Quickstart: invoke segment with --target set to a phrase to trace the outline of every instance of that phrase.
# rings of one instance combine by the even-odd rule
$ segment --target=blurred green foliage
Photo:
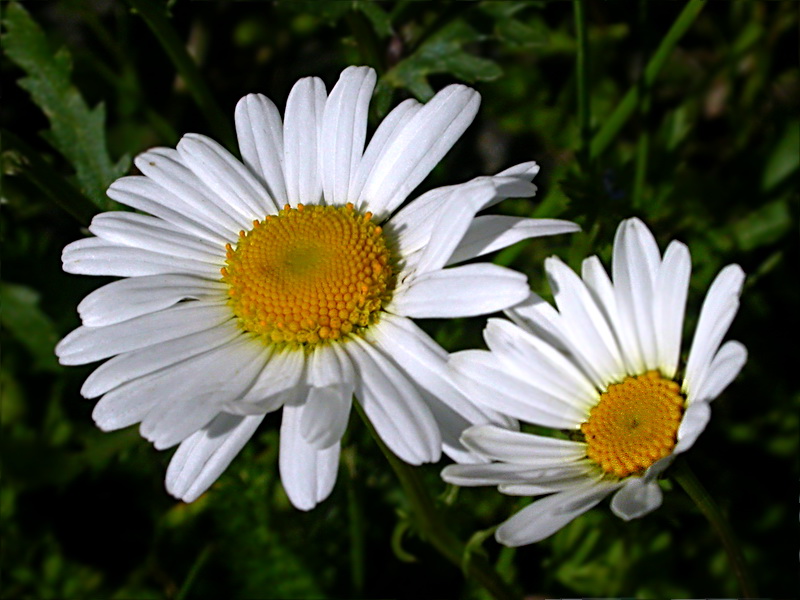
[[[209,493],[190,506],[174,501],[162,488],[168,453],[157,453],[132,429],[106,434],[95,429],[79,388],[89,368],[61,368],[51,355],[56,340],[77,325],[76,304],[101,281],[61,273],[59,255],[65,244],[82,236],[89,214],[111,207],[103,192],[110,181],[129,171],[129,157],[155,145],[173,145],[184,132],[210,133],[232,119],[235,102],[248,92],[265,92],[281,106],[298,77],[319,74],[330,87],[347,64],[369,64],[379,72],[372,124],[404,97],[426,98],[451,81],[475,85],[484,101],[475,124],[422,186],[455,183],[532,159],[542,164],[537,198],[505,201],[497,208],[507,214],[568,218],[582,223],[583,233],[517,244],[495,258],[527,274],[535,291],[548,295],[541,262],[558,253],[574,267],[591,252],[606,259],[619,220],[636,214],[647,222],[663,245],[673,237],[689,243],[694,261],[686,328],[695,324],[703,292],[722,266],[736,261],[749,275],[732,336],[747,345],[751,357],[741,376],[715,404],[713,419],[688,457],[698,475],[729,517],[764,597],[796,596],[798,391],[795,346],[776,343],[798,329],[798,175],[800,164],[798,5],[790,1],[705,3],[651,81],[642,74],[686,3],[585,1],[587,32],[588,132],[580,129],[575,65],[578,48],[572,3],[533,1],[306,1],[247,2],[60,0],[45,3],[2,3],[2,223],[4,271],[2,287],[2,484],[0,491],[2,598],[306,598],[341,597],[486,598],[485,593],[419,539],[402,491],[364,427],[354,418],[346,438],[338,483],[331,498],[307,514],[291,508],[277,478],[277,417],[272,416]],[[539,545],[503,550],[484,533],[526,502],[488,489],[449,489],[438,477],[439,466],[425,466],[420,474],[472,553],[485,553],[527,596],[732,597],[738,593],[719,542],[681,489],[666,489],[664,507],[641,520],[623,523],[604,508],[591,511]],[[134,5],[156,12],[194,60],[210,100],[174,60]],[[481,318],[422,324],[449,350],[481,346]],[[601,153],[587,158],[581,154],[633,89],[636,107]]]

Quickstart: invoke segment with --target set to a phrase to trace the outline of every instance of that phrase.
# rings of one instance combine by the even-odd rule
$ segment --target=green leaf
[[[785,201],[779,200],[765,205],[747,214],[748,215],[734,224],[733,231],[738,244],[742,250],[749,251],[759,247],[774,243],[791,230],[792,226],[792,217]]]
[[[494,526],[487,529],[477,531],[473,534],[465,545],[462,561],[462,573],[468,573],[469,564],[473,554],[476,553],[486,556],[486,552],[483,546],[484,541],[495,534],[497,526]]]
[[[639,549],[630,545],[616,532],[609,518],[598,511],[591,511],[572,522],[555,534],[552,539],[551,572],[559,582],[578,593],[608,596],[617,596],[621,591],[623,582],[631,563],[638,557]]]
[[[43,31],[19,3],[11,3],[6,7],[4,23],[7,32],[3,37],[3,43],[7,56],[28,75],[18,81],[19,86],[29,92],[33,101],[49,119],[51,129],[43,134],[47,141],[69,161],[75,170],[82,191],[101,209],[111,208],[112,203],[104,194],[110,183],[128,170],[130,160],[127,155],[114,165],[106,147],[104,104],[100,103],[93,109],[89,109],[79,91],[71,82],[71,56],[65,48],[53,53]]]
[[[393,34],[393,29],[390,16],[380,5],[371,1],[358,0],[354,2],[354,8],[364,14],[370,22],[377,36],[381,38],[386,38]]]
[[[0,316],[3,328],[10,332],[30,353],[34,357],[35,368],[51,371],[57,371],[61,369],[54,355],[54,348],[59,337],[51,320],[38,308],[39,294],[29,287],[0,282],[0,305],[2,309]]]
[[[384,76],[384,80],[394,87],[409,89],[420,101],[426,101],[432,97],[434,93],[427,76],[438,73],[448,73],[468,83],[492,80],[502,76],[502,69],[493,61],[475,56],[464,49],[465,44],[480,41],[482,36],[465,22],[458,20],[450,23],[430,37],[410,56],[397,64]]]
[[[542,9],[543,5],[539,3],[533,3],[528,0],[524,1],[492,0],[481,3],[480,8],[491,18],[495,21],[494,32],[497,38],[512,48],[523,48],[546,44],[548,33],[544,24],[538,16],[531,23],[525,22],[517,17],[518,12],[531,8]]]
[[[792,120],[787,125],[769,157],[763,173],[761,188],[765,192],[769,192],[800,170],[800,120]]]
[[[418,562],[417,557],[406,550],[403,546],[403,539],[407,532],[411,531],[412,525],[408,519],[403,519],[398,522],[393,531],[391,538],[391,547],[395,555],[401,562],[412,563]]]

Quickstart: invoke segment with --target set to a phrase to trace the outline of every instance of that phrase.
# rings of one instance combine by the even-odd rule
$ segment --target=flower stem
[[[449,561],[460,568],[464,565],[463,561],[466,545],[448,529],[445,518],[436,508],[434,503],[416,469],[399,459],[385,444],[375,430],[359,403],[354,403],[360,416],[395,473],[411,506],[416,524],[424,539]],[[464,569],[467,576],[477,581],[497,600],[517,600],[520,596],[506,582],[502,580],[487,560],[479,554],[472,554]]]
[[[749,572],[739,545],[728,522],[713,499],[694,474],[689,467],[685,459],[679,459],[673,468],[672,474],[677,481],[707,519],[719,537],[730,562],[738,582],[743,598],[754,598],[758,597],[755,584]]]
[[[632,205],[635,210],[641,210],[644,206],[644,194],[650,143],[650,132],[647,126],[647,120],[651,102],[650,86],[646,82],[644,77],[640,77],[638,83],[640,88],[639,93],[638,114],[640,131],[637,146],[635,161],[635,170],[632,194]],[[642,40],[642,47],[648,47],[649,31],[647,14],[648,0],[640,0],[639,7],[639,23],[638,27]]]
[[[183,79],[195,102],[205,116],[220,141],[230,150],[235,153],[237,148],[235,135],[228,118],[222,110],[205,82],[197,65],[165,15],[163,5],[155,3],[151,0],[126,0],[130,7],[142,17],[169,57],[178,73]]]
[[[589,164],[590,154],[591,133],[590,128],[590,101],[588,87],[588,48],[586,19],[584,11],[583,0],[573,0],[573,8],[575,24],[577,45],[576,62],[576,72],[578,111],[578,118],[580,131],[581,145],[580,153],[585,166]]]
[[[637,108],[641,89],[651,87],[655,80],[677,43],[690,27],[705,4],[705,0],[689,0],[661,42],[646,66],[641,83],[637,83],[631,87],[615,110],[600,129],[594,136],[590,148],[590,159],[596,159],[613,140]]]

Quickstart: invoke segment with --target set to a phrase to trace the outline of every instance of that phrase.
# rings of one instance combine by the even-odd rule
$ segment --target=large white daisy
[[[101,397],[92,414],[101,429],[113,430],[141,422],[140,433],[160,449],[180,443],[167,472],[166,489],[184,501],[194,500],[216,480],[270,411],[283,407],[279,466],[284,487],[296,508],[309,509],[328,496],[336,479],[340,443],[355,395],[383,441],[402,459],[412,464],[438,460],[442,446],[454,457],[468,457],[457,438],[468,424],[503,420],[493,411],[476,407],[454,388],[446,373],[446,353],[410,319],[467,316],[496,312],[519,302],[528,294],[524,275],[485,262],[444,268],[530,237],[575,231],[576,225],[562,221],[474,215],[504,198],[534,196],[536,163],[523,163],[497,175],[426,192],[398,212],[399,208],[472,122],[480,103],[479,93],[461,85],[448,86],[426,104],[405,100],[384,119],[365,148],[368,107],[376,79],[373,69],[352,66],[344,71],[329,96],[320,78],[298,80],[288,98],[283,122],[276,106],[265,95],[247,95],[236,106],[235,122],[243,164],[208,137],[188,133],[175,148],[154,148],[134,161],[143,175],[120,178],[108,190],[109,197],[140,212],[110,212],[95,216],[89,229],[96,236],[70,243],[62,253],[65,272],[124,277],[89,294],[78,307],[83,324],[60,342],[56,350],[62,364],[75,365],[111,358],[92,373],[81,389],[86,398]]]
[[[738,374],[746,359],[745,347],[732,340],[719,347],[737,311],[744,274],[738,265],[729,265],[719,273],[705,298],[686,365],[680,366],[682,327],[691,266],[687,246],[673,240],[662,257],[651,233],[638,218],[621,223],[613,247],[613,283],[596,256],[583,261],[582,279],[557,258],[546,260],[546,271],[558,310],[535,295],[507,312],[513,322],[491,318],[483,334],[490,351],[473,350],[453,354],[450,364],[458,384],[475,402],[522,421],[567,432],[569,439],[524,433],[489,424],[468,428],[460,439],[478,456],[495,462],[447,466],[441,474],[446,481],[463,486],[495,485],[506,495],[544,496],[508,519],[495,531],[498,542],[511,546],[533,543],[547,537],[615,491],[611,511],[626,520],[642,516],[658,507],[663,497],[656,479],[677,455],[689,449],[710,419],[710,404]]]

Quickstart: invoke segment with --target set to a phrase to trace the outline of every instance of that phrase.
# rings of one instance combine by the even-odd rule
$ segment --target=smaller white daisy
[[[520,511],[498,527],[495,539],[506,546],[518,546],[543,540],[615,491],[610,509],[623,520],[635,519],[659,507],[663,497],[656,479],[677,455],[689,449],[710,420],[710,404],[736,376],[746,361],[746,348],[733,340],[719,347],[738,309],[744,275],[739,265],[729,265],[719,273],[705,298],[686,365],[679,366],[682,327],[691,266],[688,246],[673,240],[662,258],[653,235],[639,219],[628,219],[619,226],[613,249],[613,283],[596,256],[584,260],[581,279],[556,257],[546,260],[546,271],[558,310],[533,294],[524,303],[506,311],[513,322],[491,318],[483,334],[490,351],[472,350],[454,354],[449,361],[459,386],[472,400],[519,420],[569,433],[569,439],[530,434],[491,425],[477,425],[466,430],[460,440],[478,456],[495,462],[484,464],[459,464],[446,467],[441,474],[447,482],[463,486],[497,485],[502,494],[529,496],[547,495]]]

